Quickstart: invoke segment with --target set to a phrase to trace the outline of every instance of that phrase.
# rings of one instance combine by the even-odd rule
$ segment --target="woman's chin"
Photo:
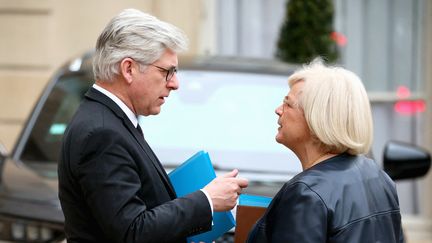
[[[281,137],[278,133],[275,137],[276,142],[281,143],[282,139],[281,141]]]

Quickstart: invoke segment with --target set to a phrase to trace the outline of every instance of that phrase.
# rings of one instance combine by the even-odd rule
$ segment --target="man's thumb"
[[[238,174],[239,173],[237,169],[235,169],[230,172],[223,175],[223,177],[228,178],[236,177]]]

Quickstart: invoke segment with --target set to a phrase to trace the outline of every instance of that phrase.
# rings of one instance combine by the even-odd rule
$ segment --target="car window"
[[[172,91],[161,112],[158,116],[140,117],[140,122],[147,140],[164,165],[168,170],[177,166],[198,151],[203,150],[208,152],[216,169],[223,170],[238,168],[244,173],[257,173],[268,172],[279,177],[278,181],[286,181],[287,174],[293,175],[301,171],[300,163],[291,151],[276,142],[274,138],[277,131],[277,118],[274,111],[288,91],[287,76],[247,73],[182,70],[178,75],[181,82],[179,91]],[[92,83],[90,76],[76,74],[61,76],[50,93],[35,123],[21,156],[21,160],[42,175],[47,177],[56,178],[56,168],[63,134],[69,122],[80,103],[85,93]],[[264,176],[264,180],[269,180],[269,176]]]
[[[92,82],[90,77],[83,75],[76,74],[61,76],[56,83],[52,90],[49,94],[42,108],[25,145],[21,156],[21,160],[28,165],[44,176],[51,177],[56,177],[56,165],[58,160],[63,134],[69,122],[79,105],[85,93]]]
[[[277,117],[274,111],[288,92],[287,77],[282,75],[205,71],[184,70],[179,73],[180,87],[178,91],[172,92],[162,107],[162,111],[158,116],[141,117],[140,122],[146,138],[154,149],[163,164],[174,167],[198,151],[203,150],[208,152],[215,167],[226,170],[237,168],[246,172],[268,172],[284,174],[295,174],[301,171],[300,163],[291,151],[274,140],[277,130]]]

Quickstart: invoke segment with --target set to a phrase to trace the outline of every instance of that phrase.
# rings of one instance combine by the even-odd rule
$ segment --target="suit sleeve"
[[[276,198],[270,207],[266,217],[267,238],[270,242],[279,243],[293,243],[297,242],[312,243],[326,242],[327,222],[327,208],[319,196],[305,184],[300,182],[293,183],[295,184],[285,186]]]
[[[402,226],[401,226],[399,234],[399,243],[404,243],[405,242],[403,230]]]
[[[85,199],[98,223],[107,236],[115,242],[170,242],[177,241],[189,235],[211,229],[211,215],[210,206],[204,193],[199,190],[184,197],[173,200],[152,208],[148,207],[142,199],[146,197],[144,188],[154,186],[142,182],[138,173],[137,165],[133,158],[135,152],[130,149],[126,138],[117,132],[99,129],[99,131],[94,131],[86,138],[84,143],[76,146],[82,146],[79,164],[76,169],[75,174],[83,192]]]

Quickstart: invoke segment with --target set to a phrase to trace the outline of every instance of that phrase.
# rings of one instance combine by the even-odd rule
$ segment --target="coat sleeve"
[[[80,156],[79,163],[74,173],[84,195],[85,200],[103,232],[114,242],[169,242],[178,241],[189,235],[205,231],[211,229],[211,210],[207,199],[203,192],[197,191],[184,197],[169,201],[150,209],[143,199],[147,198],[146,189],[153,187],[150,180],[143,182],[140,177],[134,157],[136,152],[131,151],[127,138],[117,132],[99,129],[99,131],[93,131],[82,144],[77,144],[82,152]],[[160,190],[165,190],[162,185],[155,185],[161,187]]]
[[[297,182],[293,184],[284,186],[279,194],[275,198],[266,216],[265,225],[267,238],[269,242],[279,243],[293,243],[297,242],[312,243],[326,242],[327,234],[327,209],[324,203],[317,193],[312,190],[305,184],[301,182]]]

